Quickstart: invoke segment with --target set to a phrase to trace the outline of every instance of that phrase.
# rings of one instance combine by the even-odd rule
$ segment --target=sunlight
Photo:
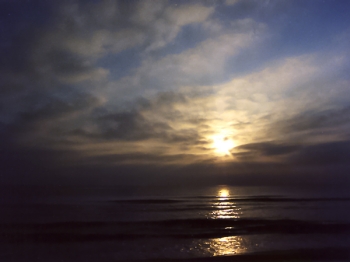
[[[225,256],[242,254],[247,253],[248,249],[246,242],[247,242],[246,237],[238,236],[229,236],[227,237],[215,238],[204,240],[193,240],[193,246],[192,250],[199,251],[200,254],[212,256]]]
[[[230,150],[235,146],[234,141],[228,138],[223,135],[218,135],[213,137],[213,147],[218,154],[223,155],[230,155]]]
[[[232,236],[228,237],[224,237],[215,239],[213,239],[209,242],[210,248],[212,251],[213,256],[235,255],[238,254],[245,253],[246,249],[243,244],[243,240],[242,237],[238,236]]]
[[[229,195],[229,190],[225,189],[223,189],[218,192],[218,196],[221,198],[227,198]]]
[[[242,213],[241,209],[234,201],[230,200],[230,194],[229,190],[225,188],[221,188],[217,193],[216,198],[217,196],[217,200],[212,204],[212,208],[214,208],[214,210],[208,214],[208,217],[212,219],[235,219],[240,218],[241,213]]]

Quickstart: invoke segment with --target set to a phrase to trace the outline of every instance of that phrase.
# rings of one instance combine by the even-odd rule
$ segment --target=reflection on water
[[[242,213],[241,210],[241,208],[233,204],[235,203],[231,202],[226,202],[224,203],[215,203],[213,206],[213,207],[218,210],[214,210],[209,213],[208,217],[212,219],[238,219]]]
[[[198,248],[202,250],[204,254],[209,252],[213,256],[218,256],[239,254],[245,252],[247,249],[244,244],[242,237],[238,236],[229,236],[227,237],[217,238],[213,239],[209,239],[198,245]],[[215,201],[210,203],[213,210],[207,215],[208,218],[213,219],[238,219],[242,214],[241,208],[230,198],[230,194],[229,190],[225,188],[221,188],[217,193]],[[232,227],[227,227],[223,230],[228,230],[232,229]]]
[[[242,237],[236,236],[229,236],[231,237],[227,237],[212,239],[208,242],[209,246],[209,250],[210,250],[213,256],[229,255],[238,254],[245,252],[246,248],[244,247]]]
[[[235,255],[245,253],[247,249],[243,238],[239,236],[231,236],[227,237],[219,238],[203,240],[198,240],[193,242],[194,247],[189,249],[196,253],[200,256],[216,256]]]
[[[219,200],[223,200],[227,199],[227,198],[230,194],[229,195],[229,190],[227,189],[221,189],[218,193],[218,195],[217,196],[221,199]]]
[[[207,216],[208,218],[213,219],[238,219],[242,213],[241,208],[236,205],[237,204],[232,201],[230,201],[229,196],[230,198],[230,193],[228,189],[224,188],[223,188],[219,190],[217,194],[216,199],[212,204],[211,206],[214,210],[210,212]]]

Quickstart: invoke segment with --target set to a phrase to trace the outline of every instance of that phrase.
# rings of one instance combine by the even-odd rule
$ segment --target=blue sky
[[[41,183],[78,181],[124,184],[158,181],[195,181],[200,176],[209,183],[233,183],[254,184],[266,181],[309,183],[348,183],[350,147],[350,87],[349,77],[350,3],[346,1],[317,0],[297,1],[280,0],[172,1],[143,1],[1,1],[0,76],[0,121],[2,164],[6,172],[2,175],[3,183]]]

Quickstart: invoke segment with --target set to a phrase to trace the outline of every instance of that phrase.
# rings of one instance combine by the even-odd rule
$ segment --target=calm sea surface
[[[155,259],[181,259],[249,254],[269,251],[311,249],[320,250],[350,247],[350,201],[349,194],[335,190],[331,192],[271,188],[233,187],[225,185],[198,189],[172,188],[116,188],[110,187],[88,188],[66,188],[60,187],[48,189],[37,188],[9,189],[1,197],[0,234],[0,261],[115,261]]]

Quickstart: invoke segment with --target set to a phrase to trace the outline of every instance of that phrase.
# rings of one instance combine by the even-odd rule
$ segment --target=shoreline
[[[323,248],[321,249],[305,249],[289,250],[258,252],[249,254],[233,255],[228,256],[208,257],[201,258],[181,259],[159,259],[143,260],[141,261],[154,262],[158,262],[162,261],[167,262],[224,262],[228,261],[251,262],[267,262],[271,261],[288,262],[307,262],[328,261],[339,262],[343,261],[345,262],[350,260],[350,250],[346,248]],[[141,260],[124,260],[134,262]]]

